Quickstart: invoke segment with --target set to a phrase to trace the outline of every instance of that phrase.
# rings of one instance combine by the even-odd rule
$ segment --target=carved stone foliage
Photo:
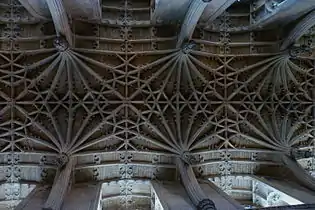
[[[281,202],[281,198],[280,194],[279,194],[276,192],[272,192],[270,193],[269,193],[267,197],[267,201],[269,206],[275,206],[279,205],[279,202]]]
[[[10,183],[18,183],[20,179],[20,170],[21,170],[19,166],[19,161],[20,159],[18,154],[11,153],[7,155],[7,162],[8,166],[5,172],[6,176],[6,181]]]
[[[122,180],[109,182],[103,184],[102,197],[102,202],[104,207],[107,208],[135,209],[148,209],[150,205],[150,198],[151,194],[150,187],[150,182],[141,180],[129,180],[125,179],[127,180]]]
[[[205,151],[209,154],[222,149],[218,157],[209,157],[208,161],[219,160],[218,172],[200,168],[200,175],[205,176],[215,173],[225,176],[235,173],[248,173],[250,161],[245,167],[237,167],[242,160],[235,158],[231,162],[229,155],[230,151],[279,150],[289,153],[292,148],[315,147],[311,138],[314,134],[314,62],[309,54],[291,53],[280,49],[280,42],[283,38],[278,29],[254,31],[242,27],[250,22],[251,5],[247,3],[236,3],[213,22],[213,26],[206,29],[198,26],[192,37],[192,41],[182,49],[176,49],[178,27],[174,24],[168,27],[150,22],[150,2],[145,0],[139,1],[102,1],[102,20],[97,24],[85,20],[71,19],[73,44],[69,46],[62,37],[57,38],[52,21],[40,21],[34,18],[16,1],[11,0],[0,4],[0,36],[0,151],[4,154],[35,153],[44,156],[48,153],[90,158],[90,162],[77,163],[82,169],[92,168],[93,178],[99,180],[103,173],[98,166],[108,164],[115,160],[119,166],[116,178],[128,179],[137,176],[146,176],[140,167],[150,168],[151,179],[163,171],[164,164],[153,159],[151,154],[162,153],[166,156],[180,156],[185,152],[196,156]],[[7,163],[8,180],[14,174],[14,182],[19,180],[19,162],[13,164]],[[96,153],[111,153],[106,158],[94,157]],[[130,151],[144,155],[136,159]],[[314,36],[310,35],[300,40],[312,40]],[[254,155],[248,158],[255,162],[258,158]],[[113,176],[106,169],[107,177]],[[243,33],[235,33],[235,27]]]
[[[198,210],[209,210],[213,209],[214,210],[216,209],[215,205],[213,201],[209,199],[205,199],[201,201],[200,201],[197,207]]]

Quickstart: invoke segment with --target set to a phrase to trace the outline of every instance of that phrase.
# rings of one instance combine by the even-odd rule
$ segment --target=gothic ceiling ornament
[[[298,151],[308,152],[308,156],[314,156],[315,77],[313,48],[314,33],[313,26],[314,12],[307,9],[315,7],[314,2],[308,8],[301,2],[296,3],[299,7],[298,15],[300,21],[290,20],[296,27],[274,27],[282,16],[293,14],[291,10],[283,15],[289,1],[282,1],[284,8],[275,3],[281,1],[204,1],[198,0],[184,1],[177,7],[183,9],[177,14],[180,24],[174,22],[171,9],[177,9],[174,5],[163,11],[166,2],[162,0],[153,3],[148,0],[99,1],[95,0],[73,1],[74,10],[68,5],[70,1],[52,0],[5,0],[0,6],[0,145],[2,163],[6,169],[6,176],[2,179],[9,183],[17,183],[21,181],[42,183],[56,170],[59,177],[70,177],[72,172],[77,182],[94,180],[98,181],[140,179],[144,180],[176,178],[174,171],[180,170],[178,160],[191,173],[198,173],[201,178],[239,174],[253,174],[263,165],[284,165],[291,161],[291,169],[294,170]],[[197,189],[192,189],[201,194],[194,202],[203,206],[212,205]],[[315,182],[304,173],[305,183],[315,190]],[[49,203],[56,198],[50,197],[44,206],[48,208],[55,204]],[[54,182],[61,186],[68,181],[61,178]],[[85,17],[92,10],[92,18]],[[124,195],[125,203],[130,198]],[[88,5],[85,11],[83,5]],[[65,192],[58,192],[62,196]]]

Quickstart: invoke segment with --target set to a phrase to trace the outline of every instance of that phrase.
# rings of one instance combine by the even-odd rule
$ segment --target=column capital
[[[201,200],[197,206],[197,210],[214,210],[216,209],[215,205],[213,201],[209,199],[203,199],[202,202]]]
[[[300,55],[306,53],[310,53],[310,54],[312,53],[312,49],[308,46],[307,45],[295,46],[293,45],[288,48],[288,52],[290,56],[290,57],[295,58]]]
[[[61,52],[67,51],[69,47],[69,43],[68,42],[64,37],[60,36],[58,36],[58,37],[54,39],[53,43],[56,49],[57,49]]]
[[[192,41],[187,41],[182,44],[182,48],[181,48],[184,54],[187,54],[196,48],[196,42],[195,42],[191,40]]]
[[[179,158],[187,164],[190,165],[194,164],[198,162],[197,158],[192,155],[189,151],[185,151],[181,153],[179,157]]]
[[[306,150],[292,149],[290,153],[290,156],[294,158],[295,159],[309,158],[314,156],[313,152],[312,152],[308,150],[304,151]]]

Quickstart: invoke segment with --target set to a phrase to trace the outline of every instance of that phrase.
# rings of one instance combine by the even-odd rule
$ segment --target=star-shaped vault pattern
[[[176,49],[176,27],[166,30],[163,26],[151,24],[148,18],[150,14],[148,1],[122,1],[120,10],[103,1],[103,17],[101,23],[92,23],[85,20],[73,20],[73,35],[74,45],[64,50],[57,49],[54,44],[56,37],[52,21],[44,22],[32,17],[17,1],[10,0],[0,4],[0,145],[1,157],[16,156],[16,160],[13,164],[5,158],[0,159],[14,179],[10,181],[26,180],[39,182],[47,180],[55,167],[50,160],[63,153],[77,158],[76,172],[77,180],[90,179],[102,180],[139,178],[144,179],[166,179],[170,173],[175,179],[175,165],[172,157],[188,152],[199,158],[194,167],[200,177],[211,177],[235,174],[252,174],[262,165],[279,165],[273,155],[290,152],[292,148],[310,150],[314,149],[315,80],[314,59],[309,53],[293,56],[287,51],[281,51],[279,43],[283,32],[276,29],[269,31],[244,31],[240,34],[230,32],[229,27],[235,27],[232,14],[237,14],[238,3],[214,22],[214,29],[196,28],[193,37],[192,49]],[[311,44],[315,33],[311,31],[298,41]]]

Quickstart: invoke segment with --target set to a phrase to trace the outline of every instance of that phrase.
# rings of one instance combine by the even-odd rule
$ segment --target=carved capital
[[[65,165],[69,162],[69,156],[67,154],[63,153],[62,153],[56,158],[55,163],[55,164],[59,169],[63,169]]]
[[[184,43],[183,42],[182,49],[183,53],[187,54],[189,53],[196,48],[196,43],[193,41],[189,41]]]
[[[267,201],[270,206],[274,206],[278,205],[281,200],[280,198],[281,198],[280,194],[276,192],[273,192],[269,193],[267,197]]]
[[[216,209],[215,205],[213,201],[209,199],[202,199],[204,200],[200,201],[197,207],[197,210],[216,210]]]
[[[290,153],[291,157],[293,157],[295,159],[300,159],[313,157],[315,155],[310,151],[305,151],[296,149],[292,149]]]
[[[189,165],[196,164],[198,162],[197,158],[193,156],[190,152],[186,151],[184,152],[180,155],[180,159],[184,161],[185,163]]]
[[[68,51],[69,45],[69,44],[66,39],[61,36],[58,36],[54,41],[53,43],[56,48],[57,49],[62,52],[66,51],[67,49]]]
[[[312,53],[312,49],[309,47],[305,45],[298,46],[294,46],[294,45],[290,47],[289,46],[288,52],[290,56],[290,57],[295,58],[302,54],[309,53],[311,54]]]
[[[270,0],[266,2],[266,7],[269,12],[270,12],[277,8],[280,4],[280,3],[274,0]]]

